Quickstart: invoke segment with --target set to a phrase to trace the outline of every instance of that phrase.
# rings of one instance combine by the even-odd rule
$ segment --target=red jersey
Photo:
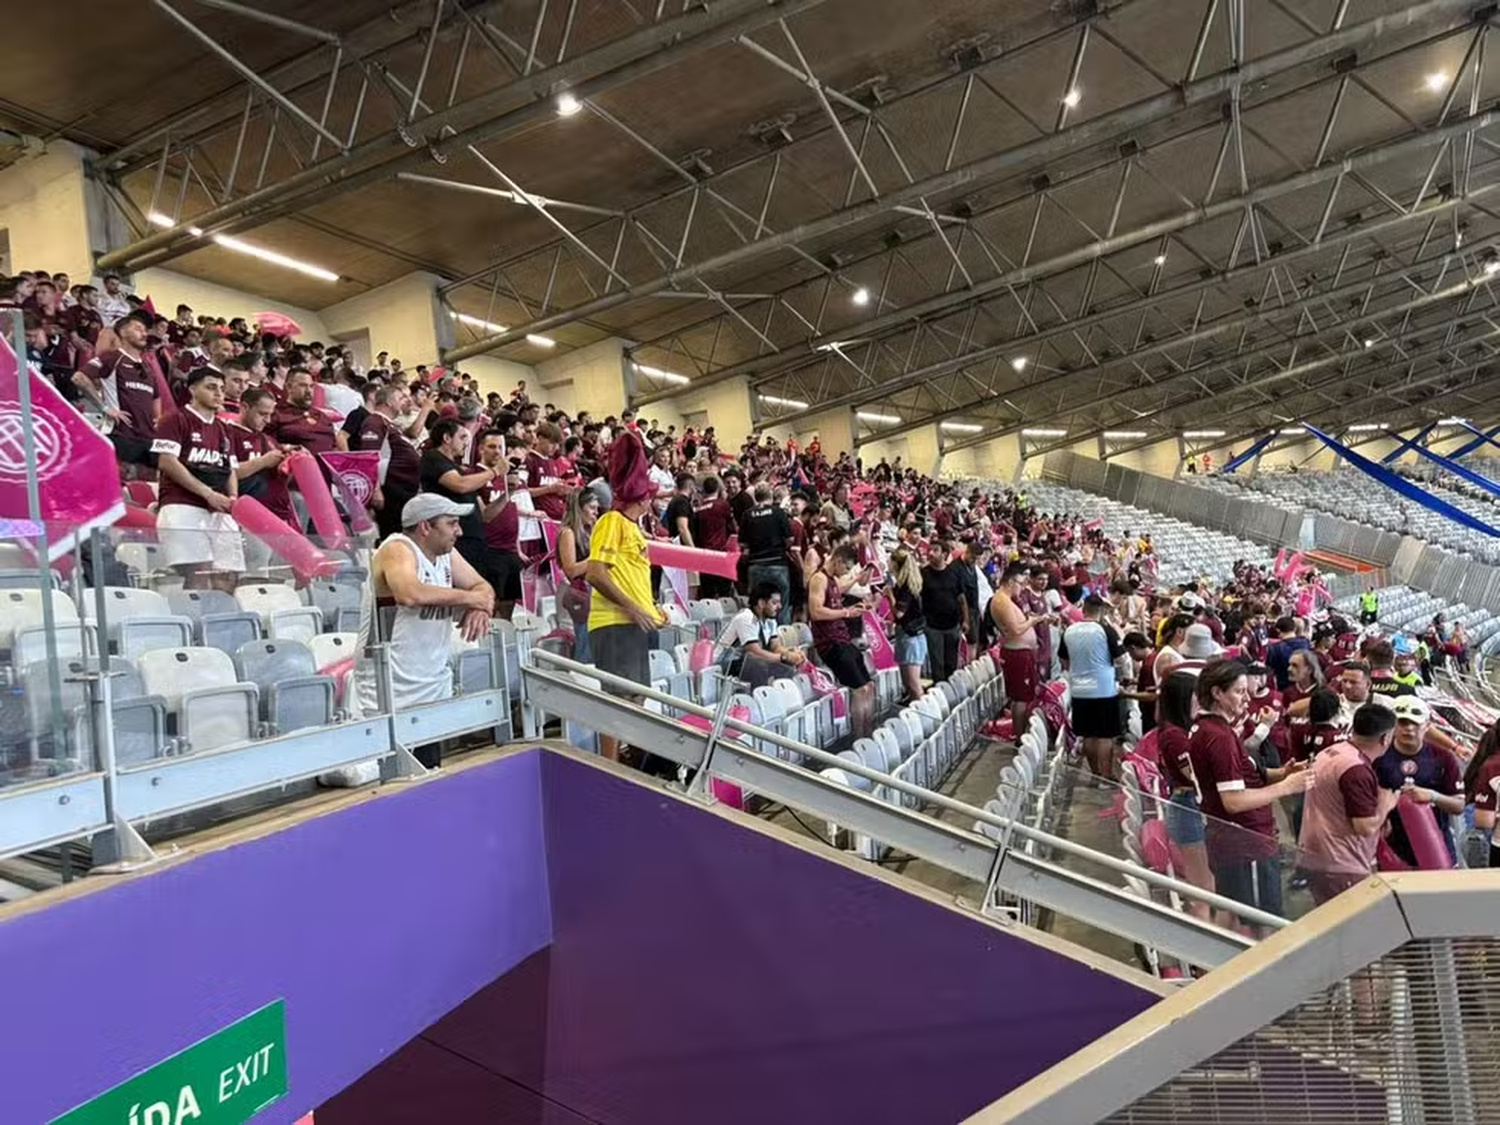
[[[115,350],[97,355],[84,366],[83,373],[104,390],[106,402],[116,403],[125,418],[114,426],[117,432],[141,441],[152,441],[156,432],[156,418],[159,401],[157,381],[142,360],[133,358],[122,351]]]
[[[312,406],[302,409],[283,403],[278,406],[269,427],[279,444],[299,446],[314,454],[328,453],[337,449],[332,421],[319,410]]]
[[[388,458],[385,481],[393,489],[414,494],[420,490],[420,455],[415,447],[386,416],[371,410],[364,419],[352,443],[354,450],[378,452],[388,448]]]
[[[1273,857],[1278,851],[1274,818],[1270,805],[1232,815],[1224,805],[1223,794],[1261,788],[1265,783],[1259,767],[1245,749],[1236,731],[1217,714],[1205,714],[1196,719],[1190,735],[1189,753],[1202,811],[1209,816],[1207,839],[1210,864],[1223,865]]]
[[[572,468],[565,459],[560,457],[546,457],[533,450],[527,453],[523,468],[526,487],[533,490],[547,486],[561,484]],[[533,495],[535,506],[544,515],[555,520],[561,520],[566,510],[567,502],[564,494],[552,494],[539,497]]]
[[[276,516],[295,524],[296,519],[287,478],[279,466],[260,471],[239,481],[238,494],[254,497]],[[241,425],[232,424],[229,431],[238,465],[278,448],[278,444],[264,431],[254,432]]]
[[[487,545],[494,550],[516,554],[519,550],[518,544],[520,512],[512,499],[490,520],[484,524],[484,534]],[[503,478],[498,483],[481,490],[482,503],[488,505],[505,494]]]
[[[1467,800],[1473,804],[1477,810],[1485,810],[1493,812],[1500,806],[1500,753],[1491,753],[1481,765],[1473,785],[1466,794]]]
[[[733,533],[735,525],[730,504],[719,495],[707,500],[700,501],[693,506],[697,530],[697,546],[704,549],[722,551]],[[793,520],[793,542],[796,543],[797,521]]]
[[[216,492],[228,495],[229,479],[237,463],[230,429],[240,429],[215,418],[205,419],[191,406],[162,419],[154,437],[152,453],[175,456],[193,477]],[[209,507],[202,498],[182,487],[163,472],[159,484],[159,505],[163,507],[174,504],[203,508]]]
[[[1190,740],[1188,732],[1170,723],[1163,722],[1156,727],[1157,747],[1162,773],[1173,790],[1185,789],[1192,790],[1194,786],[1190,754]]]

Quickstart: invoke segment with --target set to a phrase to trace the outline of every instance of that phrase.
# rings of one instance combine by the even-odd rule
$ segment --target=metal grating
[[[1268,1025],[1177,1076],[1106,1120],[1112,1125],[1414,1125],[1489,1125],[1500,1122],[1500,938],[1412,941],[1350,977],[1303,1002]]]

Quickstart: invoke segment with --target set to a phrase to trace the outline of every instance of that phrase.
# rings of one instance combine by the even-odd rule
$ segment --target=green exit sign
[[[243,1018],[53,1120],[49,1125],[238,1125],[286,1094],[285,1003],[281,999]]]

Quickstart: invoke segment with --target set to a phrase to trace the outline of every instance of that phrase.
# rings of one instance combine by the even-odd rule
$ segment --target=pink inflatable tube
[[[291,454],[285,461],[302,495],[315,529],[326,547],[341,550],[347,543],[347,535],[321,467],[316,458],[304,452]]]
[[[1400,817],[1419,870],[1446,870],[1454,866],[1432,807],[1419,804],[1408,795],[1403,795],[1397,806],[1395,815]]]
[[[236,499],[231,510],[231,515],[243,530],[255,536],[291,566],[298,579],[305,582],[338,572],[338,564],[325,556],[312,542],[274,514],[254,498],[242,496]]]
[[[157,517],[147,509],[134,503],[128,502],[124,506],[124,513],[114,526],[129,529],[155,529],[157,525]]]
[[[652,566],[676,567],[687,571],[715,575],[733,581],[737,574],[739,552],[737,540],[732,537],[722,552],[687,547],[662,541],[653,541],[648,544],[647,555]]]

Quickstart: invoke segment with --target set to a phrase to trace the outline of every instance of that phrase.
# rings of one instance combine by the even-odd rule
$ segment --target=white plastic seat
[[[319,580],[308,585],[303,592],[309,604],[319,609],[322,615],[323,627],[331,631],[357,631],[360,623],[362,592],[361,587],[346,582]]]
[[[151,649],[189,646],[193,643],[193,622],[188,618],[173,612],[167,598],[153,590],[131,587],[108,586],[102,590],[107,639],[112,650],[127,658],[132,658]],[[86,590],[82,594],[83,616],[97,625],[98,591]]]
[[[253,739],[258,727],[259,695],[256,685],[239,681],[232,658],[221,650],[203,647],[181,647],[148,651],[136,659],[146,692],[161,696],[174,719],[177,734],[184,740],[187,752],[202,752]]]
[[[333,632],[317,634],[308,644],[316,668],[321,670],[355,655],[358,638],[358,634],[354,632]]]
[[[44,623],[42,595],[40,589],[0,588],[0,650],[9,651],[14,647],[15,635],[19,630],[42,627]],[[58,624],[76,623],[79,619],[77,611],[71,599],[60,590],[51,590],[50,597],[54,622]]]
[[[235,588],[234,597],[241,609],[260,615],[264,635],[271,638],[297,640],[307,643],[323,630],[322,612],[315,607],[303,605],[295,590],[287,585],[275,583],[246,583]]]
[[[312,653],[306,646],[296,641],[266,639],[248,642],[235,654],[234,661],[240,680],[257,685],[260,696],[261,718],[271,724],[272,734],[284,734],[312,727],[328,725],[333,721],[336,688],[333,678],[318,674]]]

